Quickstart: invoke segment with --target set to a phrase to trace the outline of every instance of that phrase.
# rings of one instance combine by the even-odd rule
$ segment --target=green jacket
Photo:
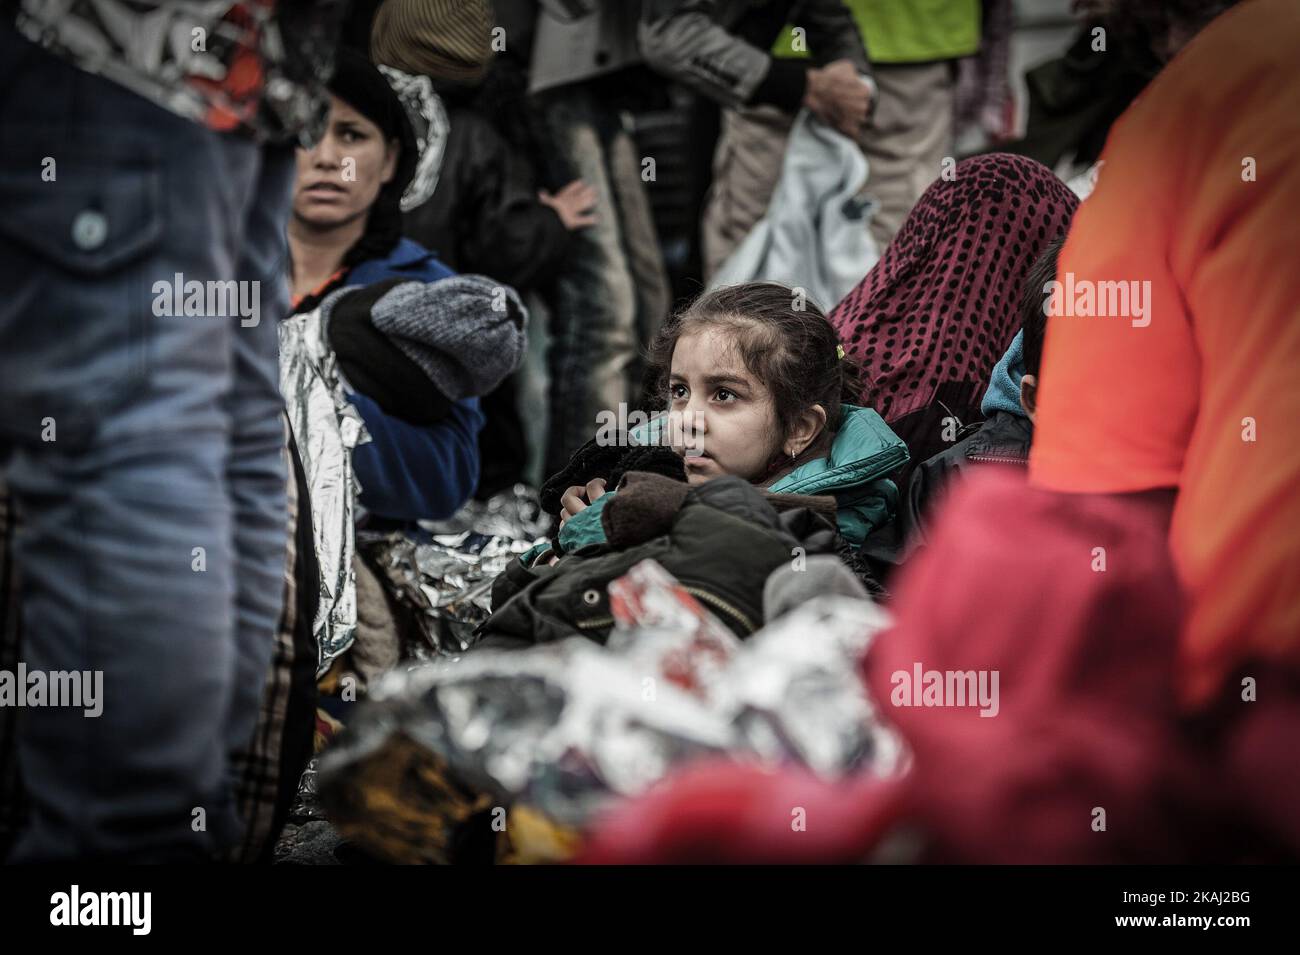
[[[898,493],[895,483],[884,477],[908,461],[907,447],[873,409],[844,404],[841,422],[828,455],[800,466],[768,487],[774,493],[835,496],[837,503],[837,521],[841,536],[854,548],[859,547],[870,532],[884,525],[896,512]],[[561,548],[567,554],[585,547],[606,542],[600,514],[615,492],[610,492],[566,522],[558,535]],[[633,438],[642,444],[658,440],[662,417],[632,432]]]
[[[952,59],[974,55],[980,47],[982,12],[980,0],[844,0],[856,22],[872,62],[881,64],[914,63]],[[794,50],[792,27],[788,27],[774,44],[772,54],[779,57],[803,57],[808,55],[807,50]]]
[[[579,635],[603,643],[615,623],[607,586],[642,560],[653,559],[741,639],[763,626],[763,592],[768,575],[799,555],[836,554],[839,537],[828,516],[795,498],[787,498],[780,513],[759,489],[734,476],[723,476],[694,487],[661,475],[632,472],[623,491],[603,497],[611,502],[605,511],[609,541],[587,545],[553,566],[530,567],[513,560],[492,584],[492,615],[479,627],[480,646],[508,649]]]

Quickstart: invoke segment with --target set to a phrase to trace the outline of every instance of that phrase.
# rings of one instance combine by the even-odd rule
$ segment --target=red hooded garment
[[[954,492],[937,523],[934,545],[907,568],[895,602],[896,625],[877,639],[863,666],[872,694],[912,747],[915,765],[903,779],[886,783],[864,778],[831,785],[795,770],[765,771],[721,762],[692,766],[642,797],[615,808],[596,828],[579,860],[586,862],[855,862],[869,859],[887,833],[904,826],[920,836],[921,861],[980,863],[1076,863],[1225,860],[1300,853],[1300,771],[1288,755],[1300,705],[1300,682],[1267,681],[1276,700],[1268,706],[1227,699],[1211,734],[1178,721],[1173,664],[1183,606],[1166,545],[1168,498],[1150,495],[1106,496],[1061,495],[1028,488],[1020,475],[982,472]],[[924,671],[998,671],[997,715],[981,716],[979,707],[894,706],[891,699],[918,662]]]

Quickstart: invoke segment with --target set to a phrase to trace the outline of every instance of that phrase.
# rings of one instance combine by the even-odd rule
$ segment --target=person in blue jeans
[[[244,4],[217,5],[202,12],[157,8],[176,27],[191,27],[186,17],[209,16],[203,76],[121,46],[88,5],[77,3],[47,24],[40,3],[24,3],[15,20],[0,23],[0,458],[0,473],[17,515],[13,557],[21,578],[22,661],[28,671],[100,674],[99,716],[78,707],[46,705],[0,711],[0,720],[16,719],[16,750],[29,813],[8,861],[202,861],[233,842],[240,831],[231,793],[229,755],[251,736],[281,607],[286,535],[283,405],[278,390],[276,323],[287,305],[283,236],[294,172],[292,151],[267,137],[297,134],[323,93],[292,81],[329,67],[287,63],[304,34],[318,41],[330,30],[300,3],[286,2],[275,16],[295,14],[302,33],[282,43],[274,24],[250,19]],[[98,29],[103,44],[85,61],[86,35]],[[205,292],[185,298],[175,287],[192,283]],[[334,16],[340,4],[327,2],[314,8]]]

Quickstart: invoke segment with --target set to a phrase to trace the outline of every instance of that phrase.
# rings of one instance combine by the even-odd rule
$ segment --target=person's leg
[[[546,109],[555,142],[574,171],[597,193],[596,223],[575,233],[566,266],[555,282],[552,301],[551,396],[546,474],[552,474],[565,467],[572,452],[589,440],[597,427],[597,414],[603,410],[617,411],[618,404],[627,399],[626,376],[635,351],[635,291],[622,243],[622,228],[610,174],[607,150],[609,118],[586,88],[572,86],[550,96]]]
[[[715,152],[713,180],[706,198],[701,227],[706,283],[731,255],[765,213],[781,174],[785,150],[793,118],[776,107],[767,105],[723,111],[722,130]]]
[[[486,500],[524,480],[528,457],[528,443],[523,416],[519,408],[519,393],[523,370],[508,376],[492,391],[480,398],[480,406],[485,418],[484,430],[479,434],[480,478],[473,497],[478,500]]]
[[[18,519],[13,559],[22,577],[23,658],[28,671],[86,671],[99,691],[92,707],[32,707],[21,711],[17,751],[32,814],[12,856],[16,862],[101,857],[155,860],[205,858],[237,831],[225,768],[236,671],[234,541],[227,469],[232,430],[226,404],[238,318],[168,313],[177,274],[196,281],[235,279],[244,223],[258,177],[259,153],[253,143],[218,135],[180,119],[105,80],[82,73],[0,29],[0,59],[8,75],[0,93],[0,221],[0,393],[0,455]]]
[[[278,323],[288,310],[286,226],[296,165],[292,148],[265,149],[258,187],[248,210],[238,264],[238,277],[257,291],[258,315],[230,321],[233,380],[226,402],[231,431],[227,484],[234,515],[234,564],[236,595],[235,639],[237,666],[227,733],[228,748],[233,751],[246,745],[255,722],[282,609],[285,550],[289,528],[286,506],[285,426],[284,403],[279,390]]]
[[[532,487],[539,489],[548,475],[543,473],[547,454],[551,385],[546,356],[551,353],[551,322],[549,306],[541,289],[533,289],[526,293],[524,300],[529,312],[527,348],[519,375],[520,387],[516,396],[516,413],[525,424],[526,460],[524,482]]]
[[[645,370],[643,350],[659,329],[671,307],[671,291],[647,189],[641,175],[641,158],[629,133],[620,127],[609,143],[610,176],[623,233],[623,249],[631,276],[635,299],[635,345],[628,369],[626,391],[633,403],[640,400]]]
[[[307,503],[301,470],[294,467],[295,456],[287,419],[283,419],[285,468],[290,477],[286,482],[288,523],[293,530],[288,536],[283,573],[283,606],[256,725],[249,743],[235,751],[231,761],[234,793],[244,830],[240,844],[225,857],[230,861],[248,863],[270,861],[297,792],[299,780],[312,754],[316,693],[316,646],[311,631],[314,580],[309,579],[312,562],[300,559],[311,546],[310,518],[299,509]]]
[[[867,191],[878,203],[870,224],[871,235],[882,252],[899,229],[926,187],[941,174],[943,157],[953,156],[954,140],[955,77],[952,60],[918,64],[876,64],[873,73],[880,93],[871,120],[858,141],[869,162]]]
[[[22,659],[20,623],[19,579],[12,558],[14,524],[8,489],[0,478],[0,671],[15,673],[18,662]],[[26,811],[26,796],[22,785],[17,756],[16,736],[18,708],[3,705],[0,709],[0,861],[5,858],[18,835],[25,827]]]

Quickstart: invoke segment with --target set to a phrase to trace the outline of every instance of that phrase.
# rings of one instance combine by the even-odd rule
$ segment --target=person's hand
[[[870,104],[870,90],[850,60],[842,59],[833,62],[822,68],[813,68],[808,71],[805,95],[803,105],[825,122],[850,138],[857,138],[867,117]]]
[[[1016,105],[1013,93],[1007,89],[1000,98],[981,109],[978,120],[982,130],[993,143],[1002,143],[1015,138],[1017,129],[1016,120]]]
[[[572,231],[592,225],[597,221],[593,210],[598,196],[593,188],[581,179],[572,181],[555,194],[542,189],[538,194],[539,201],[554,210],[567,230]]]
[[[562,509],[560,516],[561,529],[567,521],[604,495],[606,486],[605,479],[597,478],[589,482],[584,486],[569,486],[561,497]]]

